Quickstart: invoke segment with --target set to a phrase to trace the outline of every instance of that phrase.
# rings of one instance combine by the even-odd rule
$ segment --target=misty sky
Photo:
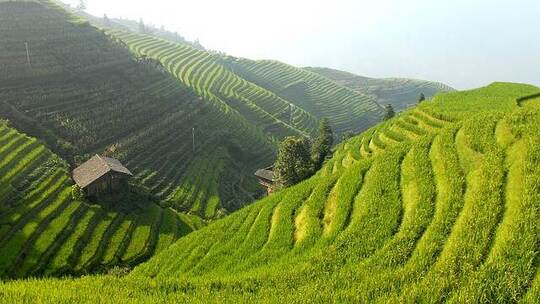
[[[257,59],[274,59],[298,66],[322,66],[340,69],[370,77],[408,77],[440,81],[459,89],[478,87],[494,81],[507,81],[531,83],[540,86],[540,0],[349,0],[274,0],[270,1],[250,0],[175,0],[130,1],[124,0],[86,0],[89,13],[100,16],[105,13],[110,17],[121,17],[139,20],[141,16],[144,21],[176,31],[190,40],[198,38],[205,47],[226,52],[231,55]],[[71,4],[77,4],[78,0],[63,0]]]

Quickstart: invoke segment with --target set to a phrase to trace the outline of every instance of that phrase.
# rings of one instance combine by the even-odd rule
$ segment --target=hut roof
[[[73,171],[73,178],[77,185],[83,189],[104,175],[111,171],[120,173],[132,176],[133,174],[126,168],[117,160],[113,158],[106,157],[95,155],[87,161],[78,167]]]
[[[273,166],[262,169],[260,169],[255,172],[255,176],[274,182],[275,180],[274,176],[273,167],[271,167]]]

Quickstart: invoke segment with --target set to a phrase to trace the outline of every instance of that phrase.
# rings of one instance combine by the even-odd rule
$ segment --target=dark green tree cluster
[[[332,154],[332,147],[334,139],[332,130],[327,119],[323,119],[320,124],[319,129],[319,133],[316,139],[312,142],[308,139],[304,137],[299,137],[293,136],[285,138],[280,145],[277,159],[274,165],[274,173],[278,184],[283,187],[287,187],[295,184],[309,177],[315,172],[321,168],[324,162]]]
[[[77,185],[73,185],[72,188],[72,199],[76,201],[84,201],[85,199],[85,194],[83,190]]]
[[[312,153],[312,157],[316,170],[320,169],[320,168],[327,157],[331,154],[331,150],[333,145],[333,132],[329,124],[329,122],[325,117],[320,123],[318,136],[315,140],[311,149]]]
[[[395,112],[391,104],[388,104],[385,106],[384,113],[385,111],[384,115],[383,120],[386,121],[394,117],[395,116]]]
[[[310,144],[308,138],[291,136],[284,139],[279,148],[278,155],[274,168],[274,173],[278,183],[283,187],[287,187],[295,184],[305,179],[311,175],[313,171],[312,161],[310,155]]]
[[[418,103],[420,103],[426,100],[426,98],[424,94],[425,93],[421,93],[419,97]]]

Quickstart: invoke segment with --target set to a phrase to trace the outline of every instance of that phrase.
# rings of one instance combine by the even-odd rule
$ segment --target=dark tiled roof
[[[78,167],[73,171],[73,178],[77,185],[83,189],[104,175],[111,171],[121,173],[132,176],[132,173],[126,168],[117,160],[113,158],[105,157],[96,155]]]
[[[274,172],[272,171],[273,167],[267,167],[269,168],[261,169],[260,169],[255,172],[255,176],[274,182],[275,180],[274,176]]]

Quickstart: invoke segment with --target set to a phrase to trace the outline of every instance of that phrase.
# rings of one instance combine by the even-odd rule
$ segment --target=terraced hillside
[[[80,274],[121,265],[133,266],[143,261],[153,254],[163,250],[180,237],[200,227],[200,220],[184,215],[179,214],[169,208],[161,208],[148,197],[134,190],[130,190],[107,201],[91,204],[85,201],[74,200],[72,194],[72,182],[67,169],[67,164],[37,140],[8,127],[6,123],[0,122],[0,277],[23,277],[41,275]]]
[[[276,61],[267,60],[257,61],[227,57],[225,62],[233,71],[246,79],[274,92],[281,97],[288,100],[296,106],[304,109],[312,115],[319,118],[324,117],[329,117],[334,128],[338,133],[348,131],[358,132],[364,130],[380,121],[381,108],[376,99],[371,96],[351,90],[317,74]]]
[[[373,98],[356,93],[316,74],[283,64],[277,67],[279,73],[267,78],[254,77],[253,73],[248,73],[247,62],[255,64],[251,61],[199,50],[187,45],[174,43],[150,36],[115,30],[107,30],[110,35],[127,44],[137,56],[157,61],[168,71],[187,86],[193,89],[203,98],[211,101],[225,109],[232,108],[252,123],[260,127],[268,134],[277,138],[296,133],[311,134],[315,130],[319,120],[324,117],[328,117],[336,132],[363,130],[379,121],[382,109]]]
[[[539,248],[540,240],[539,208],[540,166],[540,111],[537,106],[540,88],[526,85],[497,83],[477,90],[441,95],[361,134],[338,147],[333,158],[311,179],[264,199],[183,238],[124,278],[103,276],[71,280],[35,280],[0,283],[0,297],[7,301],[67,300],[89,302],[96,299],[93,294],[133,299],[143,302],[298,302],[457,303],[537,303],[540,296]]]
[[[274,141],[255,125],[230,107],[212,102],[211,96],[203,100],[194,91],[149,62],[137,60],[123,45],[112,41],[104,34],[84,21],[67,13],[63,9],[48,1],[0,1],[0,118],[8,118],[14,126],[23,131],[46,141],[51,148],[72,164],[84,161],[97,152],[118,158],[136,175],[137,180],[161,200],[163,205],[207,218],[219,217],[253,200],[253,196],[261,191],[253,175],[255,170],[272,162],[275,148]],[[282,128],[282,135],[296,133],[293,129]]]
[[[380,105],[391,104],[398,112],[414,106],[417,104],[420,94],[423,93],[427,99],[440,92],[452,92],[454,89],[444,84],[440,83],[420,80],[399,78],[388,78],[378,79],[365,77],[342,71],[326,68],[309,67],[304,69],[312,72],[317,73],[353,90],[372,97],[376,98]]]

